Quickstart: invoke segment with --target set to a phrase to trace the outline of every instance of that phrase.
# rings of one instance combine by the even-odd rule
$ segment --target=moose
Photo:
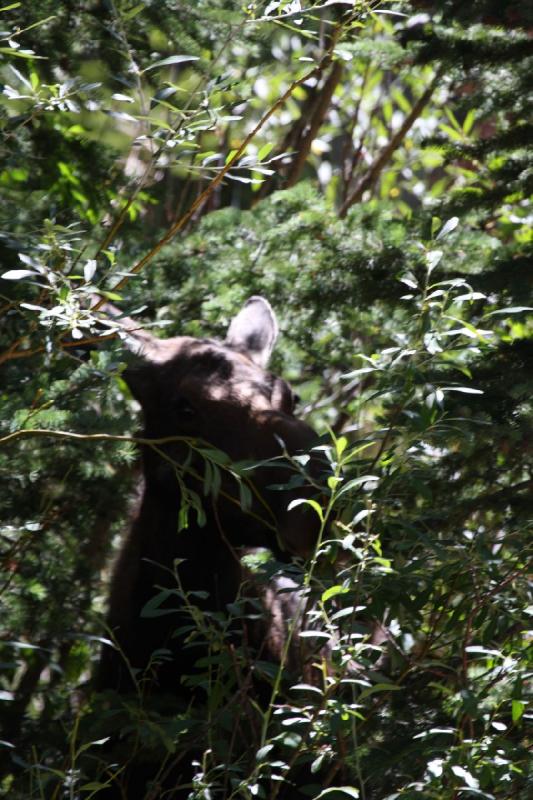
[[[180,697],[186,703],[191,700],[191,692],[182,678],[193,673],[202,648],[187,646],[187,633],[180,633],[190,597],[201,611],[222,612],[235,600],[248,577],[240,556],[267,548],[278,560],[288,562],[292,556],[310,556],[319,535],[319,518],[308,503],[294,500],[310,498],[320,492],[321,459],[316,455],[302,456],[318,439],[312,428],[295,416],[295,396],[289,384],[266,370],[279,331],[271,304],[259,296],[252,296],[232,321],[224,342],[180,336],[163,340],[140,328],[133,319],[119,317],[123,337],[136,353],[136,361],[124,371],[124,378],[143,411],[142,453],[143,489],[139,507],[116,564],[111,584],[108,625],[116,647],[104,647],[96,680],[98,689],[127,693],[140,684],[151,695]],[[262,621],[251,621],[243,634],[264,660],[279,661],[282,647],[279,618],[291,604],[286,600],[269,612],[267,598],[277,595],[274,584],[262,596]],[[219,491],[205,494],[206,451],[219,459]],[[246,508],[239,493],[239,481],[226,464],[256,464],[245,476],[249,496]],[[126,797],[145,797],[139,786],[128,789]],[[167,787],[166,797],[186,797]],[[304,484],[301,476],[307,469],[310,479]],[[192,501],[201,496],[201,510]],[[155,614],[145,611],[156,603]]]

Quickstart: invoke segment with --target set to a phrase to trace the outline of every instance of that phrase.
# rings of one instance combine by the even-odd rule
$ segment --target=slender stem
[[[138,274],[174,237],[191,219],[194,215],[203,205],[245,151],[248,145],[271,117],[290,97],[298,87],[320,72],[323,67],[322,63],[295,80],[261,118],[254,128],[245,138],[230,160],[226,163],[224,167],[213,179],[192,204],[186,213],[172,225],[154,247],[131,268],[128,275],[124,277],[111,288],[113,292],[120,291],[127,283],[132,275]],[[99,309],[106,303],[106,298],[101,298],[91,310],[95,311]]]
[[[344,218],[351,206],[361,201],[365,191],[372,188],[378,179],[382,171],[421,113],[431,98],[436,87],[442,75],[442,68],[436,73],[429,85],[413,107],[398,130],[375,159],[364,176],[358,183],[353,191],[347,198],[341,207],[339,213],[340,218]]]
[[[198,452],[202,457],[206,458],[205,452],[198,445],[202,440],[181,436],[171,436],[154,439],[124,435],[101,434],[82,434],[64,431],[41,429],[29,429],[16,431],[0,438],[0,445],[10,443],[18,439],[32,437],[50,437],[78,441],[128,442],[150,447],[163,459],[168,462],[175,468],[179,467],[175,460],[158,447],[158,445],[182,442]],[[251,480],[239,476],[237,480],[245,480],[253,494],[274,521],[270,522],[249,509],[245,513],[260,522],[272,531],[277,532],[274,515],[268,504],[261,495]],[[219,494],[227,500],[242,508],[240,500],[220,488]],[[202,476],[189,466],[185,470],[195,479],[202,481]],[[235,478],[235,474],[231,468],[216,464],[217,467],[221,467]],[[203,443],[209,447],[208,442]]]

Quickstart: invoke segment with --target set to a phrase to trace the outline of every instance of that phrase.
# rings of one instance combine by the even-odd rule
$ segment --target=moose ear
[[[231,323],[226,337],[225,344],[248,355],[253,362],[264,369],[267,365],[278,334],[278,327],[275,315],[269,303],[263,298],[259,296],[252,296],[245,304],[241,310]]]

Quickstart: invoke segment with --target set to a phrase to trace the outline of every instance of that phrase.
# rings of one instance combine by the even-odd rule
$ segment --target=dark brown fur
[[[133,689],[132,673],[140,680],[149,679],[150,691],[187,695],[180,678],[194,671],[199,650],[184,648],[184,636],[174,636],[175,630],[186,623],[183,598],[178,592],[177,572],[182,591],[208,593],[193,600],[203,610],[222,611],[234,600],[245,577],[239,558],[242,549],[269,548],[279,560],[288,560],[291,554],[309,555],[318,534],[318,518],[305,504],[290,511],[286,508],[292,499],[311,496],[310,486],[275,492],[268,486],[286,483],[295,472],[282,456],[283,448],[292,455],[308,449],[316,438],[312,429],[294,416],[294,396],[288,384],[265,370],[278,330],[274,316],[266,300],[251,298],[231,324],[225,343],[181,337],[162,341],[137,328],[131,319],[122,322],[131,346],[141,354],[140,362],[126,371],[125,378],[143,410],[145,439],[160,439],[172,436],[189,437],[226,453],[233,462],[275,459],[274,466],[258,467],[252,473],[254,499],[249,514],[240,507],[237,480],[224,468],[219,495],[203,497],[202,485],[205,463],[183,440],[158,445],[159,453],[149,445],[142,446],[144,489],[139,509],[116,566],[112,582],[108,623],[119,649],[104,649],[97,680],[98,687],[127,691]],[[188,528],[177,530],[183,498],[173,461],[177,466],[184,485],[202,498],[206,519],[202,526],[191,508]],[[162,589],[171,591],[162,608],[176,612],[153,617],[142,616],[142,610]],[[260,645],[263,657],[275,659],[281,650],[273,628],[268,631]],[[154,651],[167,649],[165,662],[152,669]],[[250,640],[257,639],[257,626],[244,633]],[[263,599],[273,593],[272,588],[262,593]],[[315,459],[311,459],[312,470],[317,471]]]

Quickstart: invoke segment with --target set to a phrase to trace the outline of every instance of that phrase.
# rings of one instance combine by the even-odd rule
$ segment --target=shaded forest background
[[[190,797],[272,798],[303,762],[322,778],[301,795],[380,799],[527,798],[531,789],[527,772],[526,712],[528,563],[531,535],[533,350],[531,343],[531,131],[532,17],[520,2],[239,2],[235,0],[38,2],[0,8],[0,261],[0,445],[0,651],[0,793],[9,798],[97,796],[111,774],[105,739],[133,730],[139,747],[170,758],[202,729],[202,708],[168,718],[156,708],[94,698],[86,688],[103,640],[108,565],[126,527],[136,474],[136,409],[122,377],[124,355],[116,324],[99,311],[95,298],[107,299],[164,335],[223,336],[230,318],[250,294],[264,294],[278,313],[282,333],[272,367],[290,381],[301,398],[299,413],[330,438],[330,458],[341,467],[327,509],[339,520],[334,538],[320,551],[313,581],[319,627],[338,636],[333,670],[320,689],[288,691],[247,752],[233,759],[223,745],[236,720],[229,713],[211,716],[210,745]],[[377,651],[365,632],[374,619],[384,622],[391,636]],[[355,680],[346,670],[353,659],[362,666]],[[388,655],[385,673],[376,668],[381,649]],[[221,769],[232,777],[220,796]]]

